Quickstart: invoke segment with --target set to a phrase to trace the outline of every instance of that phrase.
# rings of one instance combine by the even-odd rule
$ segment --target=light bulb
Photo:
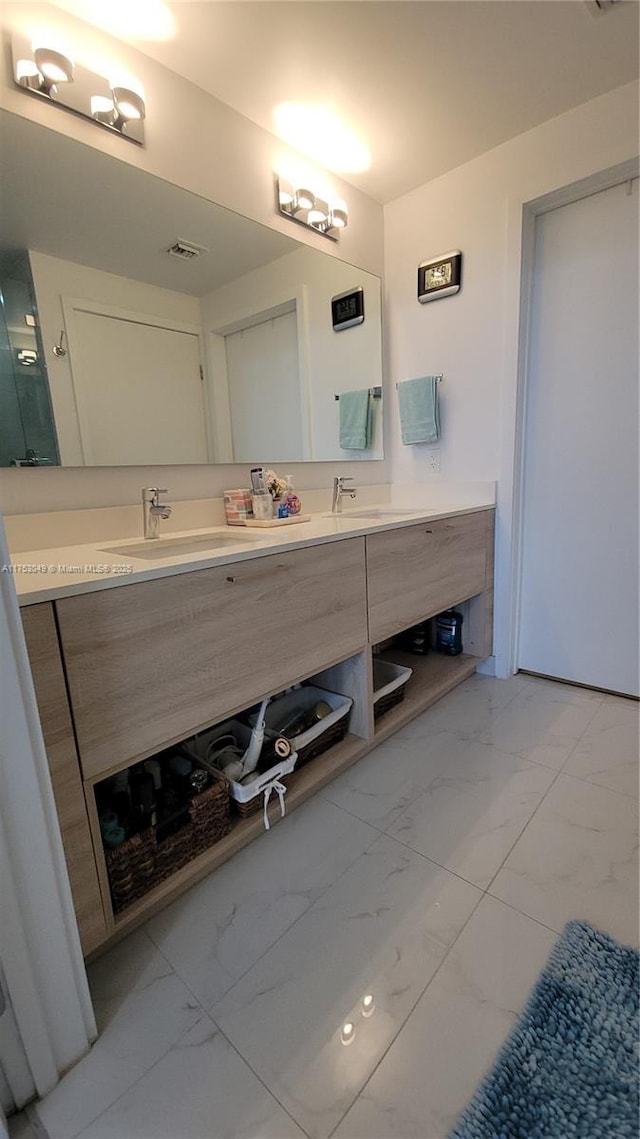
[[[44,47],[37,47],[34,52],[35,63],[41,75],[51,84],[62,82],[72,82],[74,75],[74,65],[71,59],[60,52]]]
[[[366,1018],[372,1015],[375,1010],[375,1004],[373,994],[366,994],[362,1000],[362,1015]]]
[[[341,1043],[346,1046],[350,1045],[355,1038],[356,1034],[355,1027],[352,1022],[345,1022],[342,1027],[341,1032]]]
[[[125,120],[141,120],[145,118],[145,106],[144,99],[137,92],[125,87],[115,86],[111,89],[114,103],[119,116]]]
[[[115,107],[112,99],[106,96],[100,95],[92,95],[90,103],[91,113],[92,117],[98,121],[112,126],[116,115]]]
[[[295,208],[297,210],[311,210],[315,204],[315,197],[312,192],[304,188],[300,188],[296,192],[294,200]]]
[[[291,206],[294,200],[294,194],[292,189],[284,183],[280,182],[278,188],[279,202],[281,206],[286,207]]]
[[[331,207],[330,219],[330,223],[333,227],[340,228],[346,227],[348,223],[348,208],[346,202],[340,199],[334,202]]]
[[[39,89],[41,85],[41,75],[35,62],[29,59],[22,59],[17,61],[15,68],[15,75],[17,83],[24,87],[35,90]]]

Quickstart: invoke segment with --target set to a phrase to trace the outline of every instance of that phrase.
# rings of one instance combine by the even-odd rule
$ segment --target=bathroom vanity
[[[123,935],[239,850],[263,830],[262,813],[236,820],[230,833],[126,909],[113,916],[94,790],[102,780],[308,677],[354,699],[347,737],[291,776],[285,802],[288,812],[476,670],[477,661],[492,654],[494,508],[485,503],[473,507],[317,517],[309,524],[248,542],[246,533],[217,550],[170,557],[159,547],[156,561],[128,558],[134,572],[82,580],[55,578],[35,586],[33,577],[18,583],[25,632],[83,948],[87,956]],[[395,634],[454,605],[464,612],[464,654],[408,656],[388,643]],[[372,654],[375,648],[393,662],[409,664],[414,672],[404,700],[375,723],[373,707]],[[108,557],[106,548],[84,547],[84,559],[127,563],[126,542]],[[32,555],[15,555],[15,560],[32,561]],[[58,549],[50,562],[63,561]],[[69,560],[79,560],[76,546]]]

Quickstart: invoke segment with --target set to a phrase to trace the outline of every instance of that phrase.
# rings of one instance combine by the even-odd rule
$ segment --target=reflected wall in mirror
[[[382,459],[382,398],[371,398],[371,434],[365,449],[342,449],[340,441],[340,393],[382,385],[381,290],[379,278],[95,150],[7,112],[0,112],[2,164],[0,195],[0,465],[35,465],[41,462],[94,466]],[[332,329],[331,297],[359,286],[364,290],[365,323],[337,332]],[[17,358],[27,339],[36,358],[28,365]],[[63,353],[53,354],[63,331]]]

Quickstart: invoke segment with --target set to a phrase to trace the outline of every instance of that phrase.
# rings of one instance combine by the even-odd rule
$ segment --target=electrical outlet
[[[434,449],[429,451],[427,458],[427,469],[432,472],[440,472],[441,466],[441,453],[439,448]]]

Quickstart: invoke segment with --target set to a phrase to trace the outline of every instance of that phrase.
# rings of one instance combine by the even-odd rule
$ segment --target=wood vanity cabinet
[[[105,777],[304,679],[352,697],[353,705],[347,736],[290,776],[286,802],[290,811],[476,670],[476,661],[491,654],[494,510],[490,509],[244,560],[234,563],[71,596],[23,608],[22,615],[84,954],[111,944],[263,832],[262,812],[235,821],[231,832],[120,913],[113,912],[96,799],[96,785]],[[408,656],[392,645],[385,651],[391,663],[408,665],[414,674],[401,701],[381,718],[375,718],[372,645],[454,604],[464,609],[464,654]]]
[[[369,635],[371,643],[377,643],[419,622],[484,591],[491,583],[491,555],[493,548],[493,510],[466,514],[372,534],[366,537],[368,597]]]
[[[86,779],[176,742],[212,722],[364,648],[367,638],[364,538],[357,538],[258,558],[63,599],[57,603],[58,621],[83,773]]]
[[[105,940],[107,932],[93,848],[60,655],[52,603],[41,603],[21,609],[23,625],[53,789],[82,947],[86,955]]]

